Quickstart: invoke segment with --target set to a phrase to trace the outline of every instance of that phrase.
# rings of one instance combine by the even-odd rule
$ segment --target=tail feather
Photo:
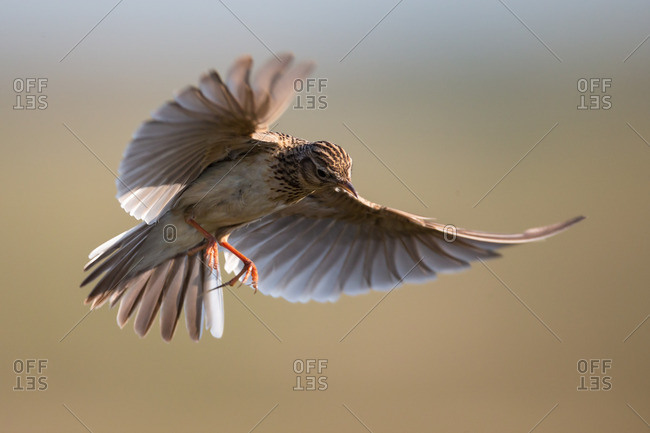
[[[130,317],[135,316],[134,323],[135,332],[141,337],[146,335],[151,327],[156,315],[160,312],[160,329],[164,341],[171,341],[184,306],[186,325],[192,340],[199,340],[202,334],[203,325],[210,329],[213,336],[220,338],[223,332],[223,290],[211,290],[221,284],[218,272],[202,264],[200,253],[190,256],[185,252],[166,259],[154,266],[142,266],[140,262],[149,260],[146,256],[145,240],[150,236],[155,226],[143,223],[103,244],[92,252],[86,269],[94,268],[81,284],[83,286],[97,279],[97,283],[86,299],[86,304],[91,304],[91,308],[97,308],[107,301],[111,307],[120,302],[117,318],[118,325],[123,328]]]
[[[202,322],[203,304],[202,299],[203,277],[198,260],[190,260],[191,265],[188,271],[188,282],[186,287],[185,306],[186,326],[191,338],[196,341],[200,339],[202,332]]]
[[[104,243],[105,249],[96,249],[96,255],[91,257],[91,261],[87,264],[85,270],[88,270],[103,260],[81,283],[82,287],[104,274],[88,296],[86,303],[92,303],[92,308],[99,307],[106,300],[106,296],[101,295],[114,291],[116,285],[120,285],[122,279],[126,278],[128,274],[134,272],[143,257],[139,257],[138,250],[151,231],[153,226],[141,224],[113,239],[114,243],[108,245]]]
[[[142,296],[139,304],[140,304],[134,323],[135,332],[142,338],[147,333],[159,309],[169,269],[173,263],[173,259],[165,262],[155,268],[146,286],[142,291]]]
[[[124,243],[120,241],[123,241],[135,232],[141,229],[141,224],[116,236],[105,242],[93,250],[89,255],[89,259],[92,259],[84,266],[84,270],[89,269],[97,260],[106,255],[103,253],[109,254],[114,251]]]
[[[186,254],[173,261],[173,267],[171,270],[166,292],[162,300],[162,304],[160,308],[160,323],[161,335],[165,341],[170,341],[174,333],[182,308],[185,295],[185,290],[187,286],[187,270],[191,266],[190,259]]]
[[[128,320],[135,310],[140,300],[144,288],[147,284],[154,270],[150,269],[135,277],[126,284],[124,286],[124,290],[121,290],[124,294],[119,307],[117,318],[118,325],[123,328]]]

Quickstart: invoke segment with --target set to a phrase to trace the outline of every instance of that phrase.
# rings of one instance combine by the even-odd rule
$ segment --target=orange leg
[[[244,265],[242,269],[234,278],[218,287],[222,287],[226,285],[234,286],[237,281],[243,276],[242,282],[245,282],[250,276],[256,294],[258,287],[258,272],[254,263],[226,241],[219,241],[202,227],[192,218],[187,218],[185,221],[202,234],[208,241],[207,245],[200,246],[189,251],[188,254],[193,254],[205,248],[206,248],[205,256],[209,266],[218,270],[218,245],[220,245],[228,250],[242,261]]]
[[[243,279],[240,281],[245,282],[250,276],[252,280],[252,284],[256,294],[257,293],[258,287],[258,272],[256,267],[252,261],[240,252],[227,242],[223,241],[218,244],[227,249],[236,256],[243,262],[244,266],[240,272],[232,279],[229,282],[222,284],[222,286],[229,285],[233,286],[239,279],[243,275],[244,275]]]
[[[187,218],[186,222],[192,226],[204,236],[208,241],[207,245],[202,245],[189,251],[188,254],[192,255],[193,254],[205,248],[205,258],[208,266],[214,269],[218,270],[218,242],[216,238],[200,226],[195,220],[191,218]]]

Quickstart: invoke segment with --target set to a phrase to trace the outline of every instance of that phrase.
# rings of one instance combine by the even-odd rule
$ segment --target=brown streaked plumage
[[[118,199],[125,210],[143,222],[92,251],[85,269],[91,271],[81,285],[97,281],[86,301],[95,309],[107,301],[111,306],[120,303],[117,319],[121,328],[132,315],[136,332],[144,337],[159,312],[162,337],[170,341],[183,309],[191,338],[198,340],[205,325],[218,338],[223,332],[223,298],[217,261],[219,245],[224,248],[227,269],[238,273],[227,285],[250,278],[262,293],[296,302],[336,300],[342,293],[356,294],[372,290],[389,290],[399,284],[432,280],[437,273],[454,272],[468,267],[471,261],[498,256],[495,250],[503,246],[539,240],[554,235],[580,221],[582,217],[512,235],[496,234],[457,229],[450,240],[443,225],[426,218],[374,204],[358,196],[351,182],[351,158],[341,147],[326,141],[309,141],[267,130],[292,101],[294,80],[305,78],[314,66],[309,62],[290,67],[292,55],[284,54],[267,62],[251,80],[251,57],[238,58],[224,82],[214,70],[202,76],[198,87],[187,87],[159,109],[136,131],[119,167]]]

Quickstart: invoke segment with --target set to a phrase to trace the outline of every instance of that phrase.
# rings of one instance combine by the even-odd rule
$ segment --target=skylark
[[[252,59],[247,55],[236,60],[224,82],[214,70],[202,76],[198,87],[187,87],[158,109],[135,133],[120,164],[116,195],[124,210],[143,222],[92,250],[86,269],[94,268],[81,285],[99,279],[86,300],[94,309],[108,301],[111,306],[120,303],[117,320],[121,328],[134,313],[136,333],[145,336],[159,310],[162,338],[171,340],[183,307],[191,339],[198,340],[205,326],[216,338],[223,334],[223,286],[250,280],[252,286],[267,295],[284,298],[292,302],[335,301],[343,293],[352,295],[374,290],[389,290],[403,283],[422,282],[434,279],[437,273],[454,272],[468,267],[471,261],[499,256],[495,250],[503,246],[539,240],[556,234],[583,219],[579,216],[562,223],[531,229],[519,234],[495,234],[447,227],[428,218],[381,206],[359,197],[351,183],[351,159],[344,149],[328,141],[310,141],[268,130],[294,98],[294,81],[306,78],[313,68],[312,62],[291,66],[293,56],[286,53],[268,61],[251,80]],[[223,285],[219,277],[218,246],[223,248],[226,259],[225,268],[238,274]]]

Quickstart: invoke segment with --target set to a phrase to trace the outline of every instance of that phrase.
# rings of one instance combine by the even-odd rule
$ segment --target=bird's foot
[[[196,247],[188,251],[187,254],[191,256],[202,250],[206,249],[204,255],[205,257],[205,264],[213,269],[218,270],[218,243],[216,239],[208,239],[207,244],[203,244]]]
[[[218,244],[216,240],[209,240],[206,248],[205,255],[206,264],[213,269],[217,270],[219,269],[218,260]]]
[[[233,278],[227,282],[226,282],[217,287],[219,288],[228,285],[233,286],[239,281],[244,284],[251,276],[252,284],[254,289],[254,293],[257,293],[258,287],[258,272],[256,267],[252,261],[248,260],[249,261],[243,261],[244,266],[240,272]],[[240,280],[242,276],[244,277]]]
[[[219,270],[218,261],[218,242],[216,238],[202,227],[192,218],[187,218],[185,221],[199,231],[207,240],[207,244],[199,245],[199,246],[188,251],[188,255],[192,255],[205,248],[205,255],[206,265],[216,270]]]
[[[205,256],[207,265],[218,270],[218,246],[222,246],[228,250],[242,261],[244,265],[242,269],[234,278],[216,288],[224,287],[225,285],[234,286],[243,275],[241,282],[245,283],[250,276],[252,284],[256,294],[258,289],[258,272],[256,267],[252,261],[227,242],[218,240],[210,233],[198,224],[193,218],[189,217],[185,221],[193,227],[207,239],[207,245],[201,245],[189,251],[188,254],[193,254],[206,247]]]
[[[218,243],[222,246],[227,249],[241,260],[244,265],[242,269],[234,278],[218,287],[222,287],[228,285],[233,286],[243,277],[240,282],[245,283],[250,276],[255,293],[257,293],[258,287],[258,272],[257,268],[252,261],[241,253],[226,241]]]

